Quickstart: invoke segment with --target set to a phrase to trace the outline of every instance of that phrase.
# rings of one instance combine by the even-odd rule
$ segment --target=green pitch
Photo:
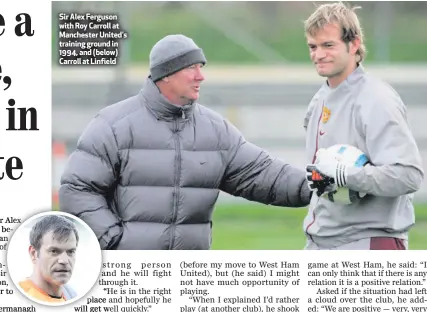
[[[276,250],[285,249],[298,250],[303,249],[305,242],[305,238],[302,231],[302,226],[303,220],[307,212],[307,208],[291,209],[286,209],[275,207],[248,204],[250,205],[241,205],[219,206],[215,209],[213,219],[214,224],[213,233],[213,245],[212,249],[224,249],[231,250],[236,249],[243,250],[247,249],[252,250]],[[417,250],[427,250],[427,205],[416,205],[416,224],[410,232],[410,249]]]
[[[306,208],[291,209],[267,206],[248,203],[250,204],[224,205],[217,205],[214,211],[213,218],[213,244],[212,249],[219,250],[299,250],[303,249],[305,242],[305,238],[303,234],[302,227],[303,220],[307,212]],[[416,224],[412,229],[410,233],[410,249],[415,250],[427,250],[427,204],[419,205],[416,206]]]

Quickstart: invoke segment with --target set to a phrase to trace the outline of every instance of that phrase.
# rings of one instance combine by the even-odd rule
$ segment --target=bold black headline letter
[[[31,17],[29,14],[25,13],[21,13],[16,16],[16,21],[19,22],[20,22],[24,19],[25,20],[21,23],[18,23],[15,28],[15,34],[20,37],[22,37],[24,34],[30,37],[34,35],[34,30],[32,30],[31,23]],[[24,27],[24,31],[22,31],[23,25]]]

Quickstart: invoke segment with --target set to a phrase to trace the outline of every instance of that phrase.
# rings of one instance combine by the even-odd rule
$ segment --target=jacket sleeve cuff
[[[300,195],[301,203],[306,206],[309,205],[313,193],[308,186],[308,184],[307,180],[304,180],[301,186],[300,193]]]

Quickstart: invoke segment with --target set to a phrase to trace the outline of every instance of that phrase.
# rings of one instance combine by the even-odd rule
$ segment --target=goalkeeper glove
[[[339,187],[346,186],[347,172],[347,167],[343,164],[339,162],[336,158],[331,156],[327,154],[325,149],[319,149],[316,154],[316,164],[310,164],[306,166],[306,179],[307,179],[309,188],[313,191],[317,191],[317,195],[320,196],[325,193],[329,193],[335,191]]]
[[[325,149],[319,149],[316,155],[317,162],[312,166],[314,166],[313,170],[317,172],[322,176],[325,176],[333,179],[337,187],[345,187],[347,184],[347,166],[338,159],[328,154]]]
[[[311,164],[310,164],[306,166],[306,179],[308,183],[308,187],[309,187],[311,191],[316,192],[316,193],[319,198],[322,194],[332,192],[337,189],[336,188],[336,187],[334,179],[324,175],[318,172],[315,165]]]

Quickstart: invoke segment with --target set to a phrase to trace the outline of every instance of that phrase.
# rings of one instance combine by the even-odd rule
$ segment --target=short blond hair
[[[351,8],[340,2],[336,3],[331,3],[320,5],[316,10],[304,23],[305,34],[314,37],[318,31],[322,29],[328,24],[337,24],[340,26],[342,35],[341,39],[346,43],[353,41],[357,36],[360,40],[360,46],[356,53],[358,63],[362,62],[365,58],[367,52],[364,43],[364,35],[358,17],[355,12],[356,10],[361,8],[359,5]]]

